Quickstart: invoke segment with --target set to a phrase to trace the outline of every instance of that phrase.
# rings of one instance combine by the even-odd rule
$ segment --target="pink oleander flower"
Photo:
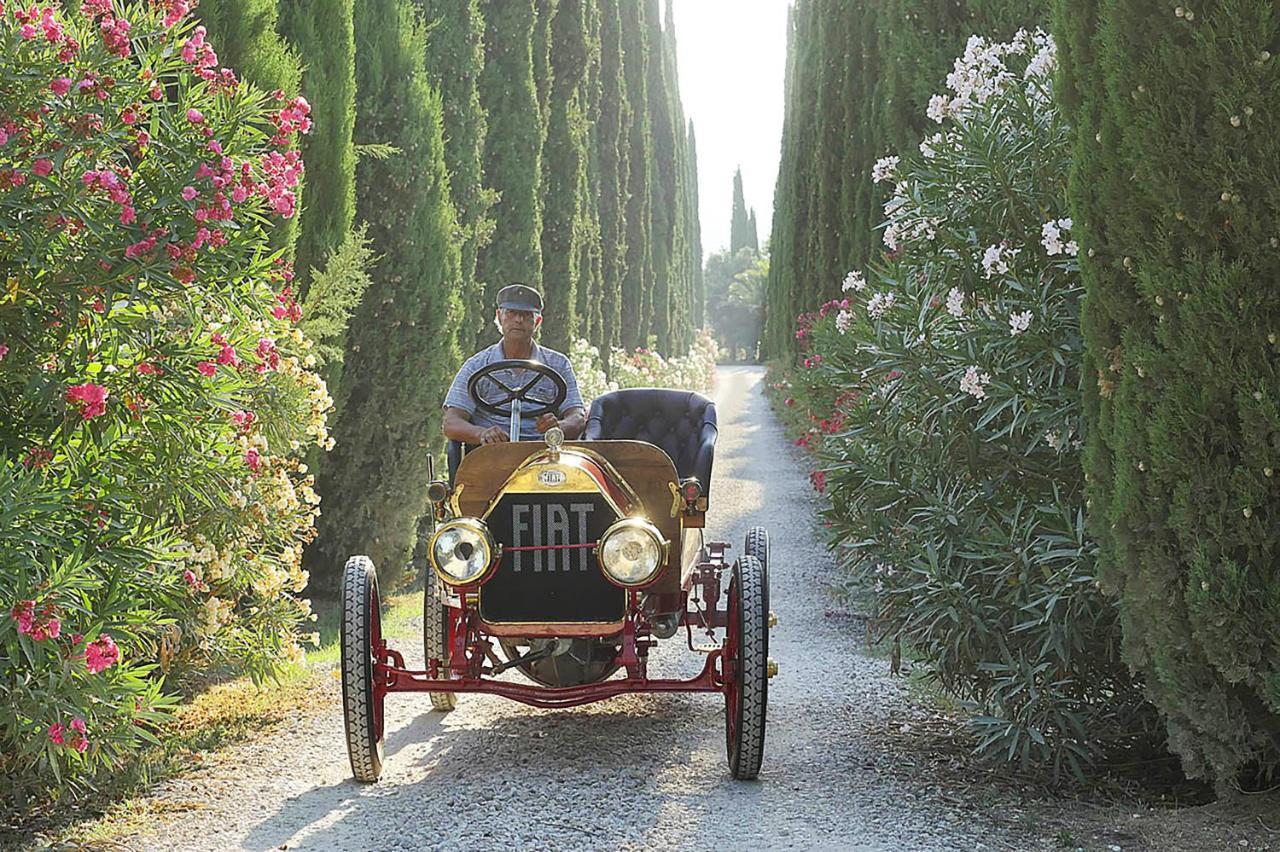
[[[190,569],[184,570],[183,577],[184,581],[191,587],[197,587],[199,584],[199,580],[196,574]]]
[[[186,114],[186,117],[189,122],[193,124],[199,124],[204,122],[204,116],[200,111],[194,108],[189,108]]]
[[[0,343],[0,361],[3,361],[10,351],[8,346]]]
[[[244,459],[247,465],[254,474],[259,473],[261,466],[261,458],[257,449],[250,448],[245,452]]]
[[[217,371],[217,364],[209,361],[201,361],[196,364],[197,369],[202,376],[211,377],[215,375]]]
[[[58,638],[60,634],[60,619],[49,617],[43,624],[39,624],[34,627],[31,633],[33,640],[38,641],[45,641]]]
[[[104,414],[106,410],[106,401],[110,392],[103,386],[92,383],[85,383],[67,388],[66,399],[70,402],[78,402],[81,407],[80,412],[83,419],[88,420]]]
[[[51,81],[49,85],[50,91],[57,96],[65,96],[70,90],[72,82],[68,77],[58,77]]]
[[[191,186],[185,186],[181,191],[181,196],[185,201],[190,201],[196,198],[198,194],[198,190]]]
[[[29,635],[33,630],[35,618],[34,613],[35,604],[34,600],[21,601],[12,608],[11,613],[11,617],[16,623],[19,634],[24,635]]]
[[[70,722],[70,727],[75,733],[72,737],[70,744],[76,751],[82,754],[87,750],[88,744],[86,723],[82,718],[76,717]]]
[[[63,745],[65,740],[66,727],[59,722],[55,722],[48,727],[48,739],[53,743],[59,745]]]
[[[40,177],[47,177],[53,172],[53,165],[52,161],[46,158],[39,158],[34,161],[33,166],[33,172]]]
[[[88,643],[85,650],[85,659],[86,667],[90,673],[97,674],[114,665],[119,659],[119,648],[109,635],[102,633],[96,641]]]
[[[242,410],[233,411],[229,416],[233,423],[243,432],[247,433],[251,428],[256,418],[254,412]]]

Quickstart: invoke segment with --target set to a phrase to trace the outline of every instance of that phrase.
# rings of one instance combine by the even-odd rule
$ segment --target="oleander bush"
[[[711,331],[704,328],[697,333],[687,354],[667,359],[650,347],[639,347],[630,352],[615,348],[611,354],[611,379],[621,388],[651,387],[695,390],[699,392],[708,392],[714,387],[716,358],[718,347]]]
[[[306,101],[276,99],[220,70],[214,48],[187,17],[189,3],[86,0],[74,5],[0,4],[0,778],[0,805],[19,805],[51,787],[75,789],[124,759],[153,732],[173,703],[164,686],[231,670],[263,678],[300,653],[299,630],[308,613],[299,553],[311,534],[317,500],[298,454],[327,439],[324,416],[330,400],[310,364],[286,265],[271,251],[267,233],[279,218],[293,216],[302,166],[293,143],[310,126]]]
[[[913,154],[880,159],[874,177],[895,186],[886,210],[884,262],[847,275],[842,298],[800,317],[796,331],[803,359],[788,383],[772,381],[787,418],[803,427],[797,442],[815,452],[814,486],[829,499],[825,514],[834,546],[859,586],[874,598],[878,626],[917,653],[941,687],[969,704],[981,752],[1079,777],[1092,762],[1144,752],[1152,743],[1156,720],[1120,656],[1119,617],[1095,581],[1096,545],[1086,530],[1080,443],[1081,287],[1072,222],[1064,210],[1070,131],[1053,102],[1054,45],[1046,35],[1021,33],[1005,44],[974,37],[928,111],[939,127]]]

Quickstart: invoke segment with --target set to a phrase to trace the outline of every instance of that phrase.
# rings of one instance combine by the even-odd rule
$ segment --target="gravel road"
[[[826,582],[834,566],[815,535],[814,504],[807,477],[762,395],[762,368],[721,368],[716,396],[721,427],[707,534],[732,542],[737,553],[749,525],[766,524],[772,536],[772,605],[781,622],[772,635],[771,655],[782,667],[771,688],[764,768],[757,783],[734,782],[726,773],[722,700],[713,696],[631,696],[568,711],[542,711],[490,696],[461,696],[456,712],[433,714],[426,696],[403,694],[387,698],[387,761],[381,781],[367,786],[351,781],[335,691],[317,695],[315,708],[273,735],[223,751],[198,775],[165,783],[154,793],[168,813],[149,833],[124,839],[127,846],[142,849],[670,849],[1027,849],[1045,842],[1030,834],[1021,837],[1006,814],[957,807],[940,801],[928,779],[883,770],[887,759],[866,724],[911,703],[901,679],[889,678],[885,661],[863,656],[861,633],[845,619],[831,618]],[[658,647],[652,672],[693,675],[702,660],[673,640]],[[406,656],[420,662],[420,644],[407,642]]]

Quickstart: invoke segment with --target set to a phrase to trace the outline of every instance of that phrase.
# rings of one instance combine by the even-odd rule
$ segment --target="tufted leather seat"
[[[583,440],[636,440],[648,442],[662,449],[672,460],[680,477],[696,476],[709,495],[715,444],[718,434],[715,404],[711,400],[695,392],[663,389],[641,388],[615,391],[596,398],[591,405]]]

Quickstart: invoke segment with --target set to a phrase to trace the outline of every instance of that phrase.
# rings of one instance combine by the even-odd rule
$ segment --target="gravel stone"
[[[720,432],[707,532],[739,552],[748,526],[763,523],[771,533],[771,604],[779,619],[769,648],[781,671],[770,683],[764,764],[758,782],[735,782],[727,772],[722,698],[710,695],[625,696],[568,711],[540,710],[491,696],[462,695],[453,713],[432,713],[427,695],[388,696],[386,762],[380,782],[366,785],[351,780],[336,682],[320,691],[312,710],[272,735],[210,755],[200,772],[159,785],[152,795],[171,806],[147,833],[124,840],[129,848],[162,850],[631,849],[736,849],[933,850],[1025,849],[1044,845],[1045,839],[1019,834],[994,813],[957,808],[939,799],[927,778],[904,778],[875,770],[886,758],[864,723],[911,705],[902,681],[888,676],[888,664],[860,652],[863,640],[852,619],[830,617],[829,579],[837,568],[821,543],[806,469],[762,396],[764,371],[758,367],[721,367],[717,392]],[[704,660],[674,638],[656,648],[650,670],[658,676],[695,675]],[[421,664],[421,641],[398,645],[410,664]]]

